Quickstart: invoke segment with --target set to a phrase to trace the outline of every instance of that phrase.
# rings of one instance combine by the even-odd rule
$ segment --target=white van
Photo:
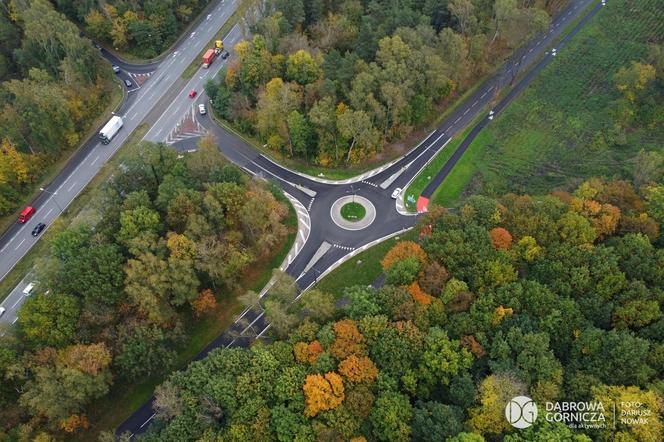
[[[34,289],[35,284],[36,283],[32,282],[25,287],[22,293],[26,296],[30,296],[32,293]]]

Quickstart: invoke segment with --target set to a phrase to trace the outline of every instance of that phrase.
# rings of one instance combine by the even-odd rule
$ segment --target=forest
[[[62,439],[93,424],[88,418],[87,407],[112,391],[114,386],[127,386],[171,370],[192,326],[209,314],[219,315],[217,304],[235,296],[243,277],[252,266],[262,262],[283,247],[290,232],[284,221],[289,215],[289,205],[282,193],[272,185],[251,179],[227,162],[210,139],[205,139],[197,151],[184,156],[167,146],[144,143],[132,147],[111,180],[98,191],[90,209],[50,240],[50,253],[36,264],[37,291],[19,308],[17,325],[0,340],[0,440],[51,440],[51,436]]]
[[[218,82],[208,82],[206,89],[216,113],[244,133],[255,136],[275,154],[322,166],[361,164],[382,153],[386,144],[397,142],[445,111],[456,98],[486,74],[502,63],[507,55],[536,33],[548,29],[551,14],[560,9],[567,1],[530,1],[502,0],[497,2],[464,0],[389,1],[385,0],[362,1],[356,0],[336,1],[276,0],[254,27],[252,39],[240,42],[234,47],[237,57],[221,74]]]
[[[276,341],[258,342],[250,348],[219,349],[174,375],[156,390],[156,421],[141,441],[217,440],[230,441],[445,441],[449,442],[516,441],[654,441],[663,439],[664,367],[664,239],[660,227],[664,221],[664,183],[660,177],[637,188],[629,182],[589,178],[571,193],[559,191],[542,196],[508,194],[496,199],[478,195],[470,196],[455,214],[441,208],[429,212],[416,229],[416,240],[399,242],[381,259],[387,284],[378,289],[364,286],[346,287],[343,308],[335,308],[335,298],[317,290],[305,292],[297,304],[291,304],[295,285],[284,276],[262,307],[271,318]],[[527,430],[515,430],[505,418],[505,404],[517,395],[526,395],[538,402],[562,400],[642,403],[650,412],[646,425],[631,425],[618,421],[614,427],[579,430],[540,418]]]
[[[73,0],[55,0],[55,4],[58,9],[84,28],[90,37],[108,45],[113,49],[145,59],[156,57],[166,50],[179,36],[188,23],[195,19],[210,0],[140,0],[136,1],[112,0],[102,2]]]
[[[30,192],[47,168],[81,143],[92,123],[109,105],[112,83],[112,72],[99,59],[98,55],[89,41],[79,36],[79,30],[46,0],[0,2],[0,216],[13,212],[24,194]]]

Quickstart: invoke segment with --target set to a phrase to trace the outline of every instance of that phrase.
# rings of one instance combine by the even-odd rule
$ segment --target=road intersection
[[[235,134],[215,124],[211,116],[202,117],[195,112],[197,104],[206,102],[203,93],[194,101],[187,95],[192,88],[202,93],[205,82],[216,75],[225,63],[219,60],[208,69],[200,69],[190,80],[184,81],[181,76],[191,60],[200,52],[235,10],[235,0],[220,1],[208,18],[200,23],[175,49],[173,53],[156,64],[138,68],[101,52],[125,71],[146,76],[145,80],[133,90],[117,114],[124,116],[125,126],[109,145],[103,147],[94,138],[75,154],[65,170],[33,204],[39,211],[31,223],[14,226],[0,238],[0,278],[4,277],[37,240],[29,234],[35,222],[51,223],[59,214],[58,207],[66,207],[141,123],[151,126],[144,139],[157,142],[165,142],[182,151],[193,150],[200,135],[207,132],[214,137],[221,151],[234,163],[255,177],[274,181],[283,189],[298,213],[298,238],[280,269],[295,278],[301,290],[306,290],[341,263],[384,239],[401,234],[414,226],[418,218],[404,209],[404,192],[395,200],[390,197],[395,188],[404,189],[431,160],[461,130],[492,107],[492,113],[483,117],[472,133],[478,132],[519,93],[554,56],[548,48],[559,38],[567,24],[576,19],[594,0],[577,0],[554,19],[548,32],[538,36],[520,53],[521,57],[488,80],[420,143],[405,155],[383,166],[350,179],[337,181],[308,176],[281,166],[255,149]],[[231,328],[212,342],[195,359],[202,358],[215,348],[247,344],[270,329],[261,310],[246,309]],[[330,214],[335,202],[347,197],[350,191],[370,203],[375,213],[372,222],[361,228],[350,230],[338,225]],[[138,433],[144,431],[155,416],[149,400],[118,428],[118,432]],[[534,68],[493,108],[498,94],[519,73],[524,73],[534,64]],[[225,38],[231,44],[243,38],[237,25]],[[572,33],[577,32],[603,5],[598,4]],[[12,295],[5,302],[13,305],[13,316],[21,301]],[[451,169],[462,153],[454,155],[445,167]]]

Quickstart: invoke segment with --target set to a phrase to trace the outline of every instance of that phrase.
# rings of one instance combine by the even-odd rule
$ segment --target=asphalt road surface
[[[519,53],[519,57],[503,71],[488,81],[438,128],[430,133],[418,146],[396,161],[348,180],[337,182],[302,175],[275,163],[261,154],[235,135],[216,125],[207,117],[197,117],[201,132],[210,133],[214,136],[221,151],[233,162],[255,176],[277,182],[287,194],[300,203],[308,211],[307,238],[299,253],[290,254],[283,268],[296,279],[300,289],[305,290],[342,262],[355,254],[388,237],[400,234],[413,226],[418,218],[406,212],[403,206],[403,195],[395,200],[390,197],[396,187],[405,188],[434,155],[445,147],[453,135],[471,122],[493,102],[498,91],[508,85],[518,73],[523,72],[547,52],[547,47],[560,36],[566,24],[577,18],[593,0],[575,1],[553,21],[549,32],[536,38]],[[248,346],[257,337],[265,334],[269,327],[261,310],[247,309],[241,314],[233,325],[205,348],[195,359],[200,360],[217,347]],[[360,195],[370,200],[376,209],[377,215],[373,223],[364,229],[356,231],[344,230],[334,223],[329,214],[332,203],[350,194]],[[117,428],[118,433],[138,434],[146,430],[155,416],[151,398]],[[534,77],[544,67],[540,63],[516,85],[492,112],[500,112]],[[173,142],[175,148],[184,151],[195,149],[196,136]],[[599,5],[562,42],[574,35],[599,10]],[[163,141],[164,133],[153,135],[155,141]],[[298,214],[300,227],[303,221]],[[483,119],[485,126],[490,119]]]
[[[449,141],[452,136],[471,122],[494,102],[499,90],[509,86],[517,73],[524,72],[542,56],[568,23],[578,17],[593,0],[577,0],[553,20],[549,32],[536,37],[505,69],[486,82],[447,119],[406,155],[386,165],[353,178],[338,182],[302,175],[278,165],[256,151],[237,136],[215,125],[209,116],[199,116],[196,105],[205,101],[202,85],[221,68],[223,61],[218,58],[209,69],[200,69],[189,81],[183,81],[180,76],[190,62],[197,56],[235,9],[235,1],[223,0],[176,47],[173,52],[156,64],[138,68],[115,59],[110,60],[136,81],[129,93],[129,97],[117,113],[124,117],[124,127],[109,145],[101,145],[93,138],[78,151],[60,175],[32,205],[38,209],[36,215],[25,225],[16,224],[0,238],[0,278],[4,277],[37,240],[29,234],[37,222],[50,224],[87,184],[107,160],[126,140],[129,134],[142,122],[151,125],[145,139],[166,142],[181,150],[193,150],[200,135],[209,131],[214,135],[222,152],[232,161],[254,176],[277,182],[296,205],[299,226],[298,239],[282,268],[296,280],[303,291],[344,260],[389,236],[397,235],[413,226],[418,218],[405,211],[402,194],[396,201],[390,197],[395,188],[405,188],[417,174]],[[377,212],[375,220],[363,230],[352,231],[339,228],[330,217],[330,208],[335,201],[352,194],[360,195],[371,201]],[[202,358],[215,348],[233,345],[248,345],[258,335],[264,334],[269,327],[260,311],[246,310],[229,330],[212,342],[196,359]],[[149,400],[118,428],[118,432],[138,433],[145,430],[155,416]],[[508,96],[513,97],[528,84],[535,74],[526,76]],[[22,300],[14,296],[7,304],[9,319]],[[238,29],[234,27],[226,38],[230,41],[239,38]],[[187,95],[192,88],[198,91],[198,98],[192,99]]]
[[[171,95],[175,85],[182,82],[181,75],[191,62],[205,47],[236,9],[237,0],[222,0],[211,11],[209,15],[198,24],[190,34],[179,43],[171,54],[158,63],[145,66],[130,65],[112,56],[111,63],[121,66],[123,78],[131,78],[133,85],[129,91],[128,97],[115,114],[123,117],[124,125],[108,145],[101,144],[96,137],[92,137],[75,153],[62,171],[31,204],[38,212],[25,224],[15,223],[0,236],[0,279],[4,278],[16,264],[40,238],[30,235],[36,223],[44,222],[48,227],[85,187],[114,153],[119,149],[129,136],[144,120],[149,121],[153,115],[164,115],[169,103],[164,104],[162,98]],[[5,318],[11,318],[10,312],[19,308],[21,303],[15,304],[10,300],[1,303],[8,311],[0,318],[0,322],[6,322]],[[111,56],[107,51],[102,50],[102,55]]]

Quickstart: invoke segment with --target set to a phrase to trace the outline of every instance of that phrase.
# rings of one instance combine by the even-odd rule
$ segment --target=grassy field
[[[648,43],[664,43],[664,3],[656,0],[643,0],[636,5],[628,0],[614,0],[598,13],[592,20],[514,102],[490,125],[480,133],[453,171],[434,194],[433,203],[451,205],[465,194],[473,192],[500,194],[507,192],[527,193],[543,193],[557,188],[570,189],[589,176],[598,176],[630,178],[633,166],[631,159],[641,150],[662,149],[664,126],[636,127],[626,133],[625,142],[616,143],[611,136],[614,123],[611,113],[614,102],[621,96],[615,87],[613,77],[619,68],[647,58]]]
[[[315,288],[332,294],[337,298],[341,297],[345,288],[356,285],[368,285],[374,282],[377,277],[381,275],[382,269],[380,262],[385,255],[397,242],[405,240],[411,240],[415,238],[415,232],[412,230],[398,236],[388,239],[374,246],[350,259],[328,274],[316,284]]]

